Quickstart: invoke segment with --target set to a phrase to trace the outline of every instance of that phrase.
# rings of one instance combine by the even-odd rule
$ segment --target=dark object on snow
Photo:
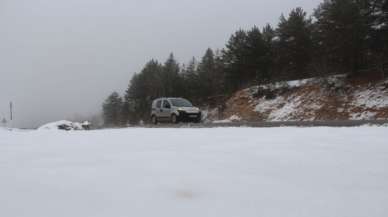
[[[80,125],[82,126],[84,130],[90,130],[91,126],[91,123],[87,121],[84,122]]]

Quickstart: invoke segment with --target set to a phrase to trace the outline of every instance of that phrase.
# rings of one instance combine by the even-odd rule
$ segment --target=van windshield
[[[173,106],[178,107],[193,107],[193,106],[188,100],[184,99],[171,99],[171,104],[172,102]]]

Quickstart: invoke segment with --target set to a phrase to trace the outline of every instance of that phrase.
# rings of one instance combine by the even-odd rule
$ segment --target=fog
[[[152,58],[164,61],[172,51],[181,63],[187,62],[192,56],[200,57],[208,47],[215,49],[223,47],[231,34],[240,28],[249,28],[255,25],[262,27],[267,23],[276,24],[282,12],[286,14],[293,8],[300,6],[310,13],[319,4],[320,0],[243,0],[235,1],[213,0],[41,0],[0,0],[0,120],[4,117],[8,118],[9,100],[14,102],[14,127],[35,127],[45,122],[63,119],[71,119],[78,116],[88,116],[100,113],[103,100],[113,91],[124,92],[134,72],[139,72],[144,64]]]

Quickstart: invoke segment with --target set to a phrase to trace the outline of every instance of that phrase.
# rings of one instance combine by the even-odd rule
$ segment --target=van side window
[[[156,104],[156,107],[160,109],[161,107],[161,102],[163,101],[159,100],[158,100]]]
[[[166,100],[164,100],[163,103],[163,108],[168,108],[166,109],[170,108],[171,108],[171,107],[170,103]]]

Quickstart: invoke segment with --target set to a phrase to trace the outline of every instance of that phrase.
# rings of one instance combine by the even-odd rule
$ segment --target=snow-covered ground
[[[237,115],[233,115],[227,119],[222,120],[218,120],[212,122],[214,123],[227,123],[238,122],[242,120],[241,117],[240,117]]]
[[[157,216],[180,217],[184,216],[257,217],[334,217],[388,217],[388,127],[358,127],[354,128],[266,128],[260,129],[246,128],[184,129],[135,129],[66,132],[58,131],[12,131],[0,130],[0,217],[86,217]]]
[[[388,106],[388,97],[386,89],[383,85],[388,84],[388,82],[386,83],[381,83],[381,86],[379,86],[374,88],[372,87],[362,88],[354,93],[354,99],[353,105],[360,107],[364,107],[369,109],[380,108],[387,108]]]

